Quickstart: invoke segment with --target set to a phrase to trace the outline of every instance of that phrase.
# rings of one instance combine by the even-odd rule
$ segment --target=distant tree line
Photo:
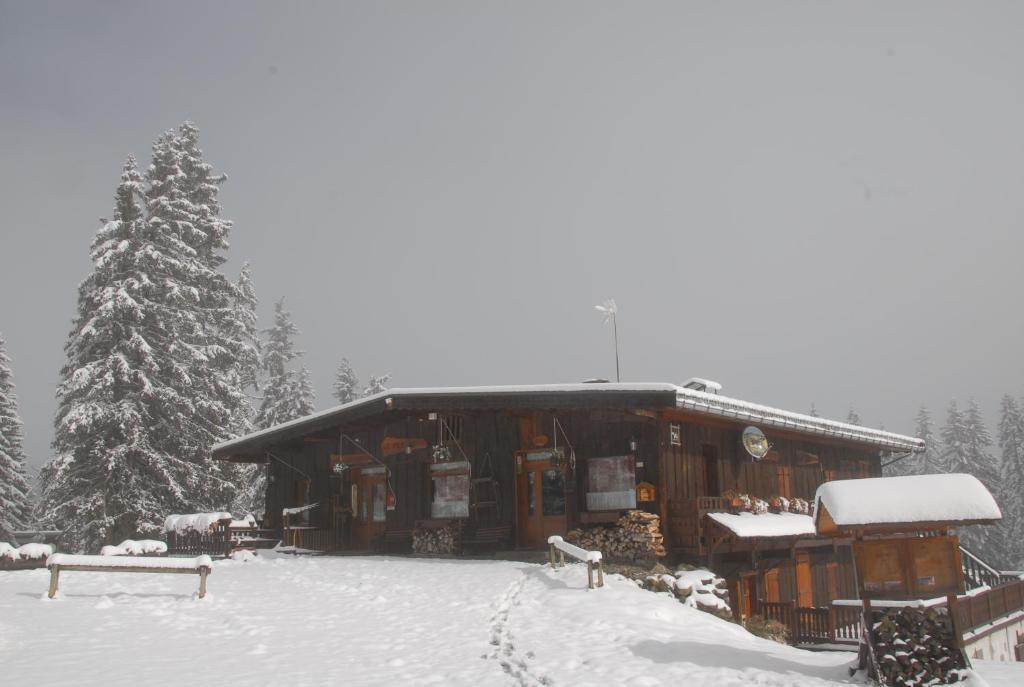
[[[952,400],[947,409],[945,423],[937,433],[928,409],[922,405],[915,419],[915,435],[925,441],[926,449],[891,464],[886,470],[887,474],[902,475],[941,473],[967,473],[976,476],[994,495],[1003,513],[1003,520],[996,525],[967,527],[960,533],[963,545],[969,550],[1002,569],[1024,570],[1024,416],[1021,405],[1012,395],[1002,397],[996,435],[994,439],[984,422],[979,405],[973,398],[969,399],[966,409],[961,409],[956,400]]]

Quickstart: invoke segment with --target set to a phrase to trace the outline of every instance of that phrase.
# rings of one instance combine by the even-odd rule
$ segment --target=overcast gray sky
[[[49,459],[55,386],[79,283],[90,268],[87,247],[102,218],[110,215],[121,163],[129,152],[148,163],[149,145],[160,132],[190,118],[199,125],[207,158],[230,177],[222,193],[225,216],[235,221],[228,268],[252,261],[265,324],[274,299],[287,297],[325,408],[337,360],[347,355],[360,375],[390,371],[397,386],[554,382],[615,375],[611,332],[591,306],[611,296],[617,300],[624,381],[681,381],[695,374],[719,380],[729,395],[843,419],[852,403],[867,424],[909,433],[918,404],[927,402],[940,420],[950,397],[976,396],[992,418],[1002,393],[1022,393],[1021,218],[1024,213],[1024,4],[1012,2],[495,3],[491,2],[210,3],[0,2],[0,330],[8,340],[33,467]]]

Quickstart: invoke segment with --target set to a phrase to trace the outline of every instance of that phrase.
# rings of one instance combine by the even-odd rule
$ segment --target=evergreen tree
[[[861,419],[857,412],[851,406],[849,410],[846,422],[853,425],[861,425]]]
[[[1012,569],[1024,569],[1024,415],[1018,402],[1011,395],[1005,395],[1001,401],[1000,418],[998,429],[998,441],[1001,452],[1001,483],[997,497],[1005,519],[1001,524],[1004,538],[1007,542],[1007,558],[1005,565]]]
[[[363,398],[387,391],[388,387],[387,385],[390,380],[391,376],[389,373],[381,376],[370,376],[366,388],[363,392]]]
[[[166,132],[153,144],[151,164],[143,177],[130,157],[116,195],[114,219],[103,226],[92,243],[93,271],[80,286],[78,310],[66,348],[67,361],[61,372],[54,444],[56,456],[43,471],[42,518],[64,532],[64,544],[84,550],[157,529],[167,513],[221,509],[233,502],[240,468],[210,460],[210,446],[251,428],[251,406],[242,388],[249,382],[253,347],[247,301],[255,297],[244,291],[244,277],[236,286],[220,272],[230,224],[221,218],[217,192],[223,177],[214,175],[202,158],[195,127],[187,123],[176,132]]]
[[[246,361],[251,359],[251,342],[236,335],[247,330],[247,321],[237,321],[240,313],[238,289],[218,270],[223,263],[231,223],[220,217],[219,187],[226,177],[214,174],[198,145],[198,129],[187,121],[175,132],[169,131],[154,144],[153,161],[146,175],[149,185],[147,196],[148,219],[155,229],[176,238],[181,254],[180,261],[189,289],[177,317],[172,320],[178,337],[174,345],[180,361],[181,389],[194,407],[192,422],[181,429],[170,448],[207,475],[195,495],[195,501],[206,509],[227,507],[234,499],[239,473],[235,465],[210,460],[211,445],[251,430],[251,407],[243,390]]]
[[[65,348],[67,360],[61,372],[54,440],[55,458],[44,468],[40,518],[48,525],[63,531],[63,544],[71,549],[95,551],[98,546],[157,529],[165,515],[186,508],[191,495],[201,488],[202,475],[189,470],[189,461],[170,449],[168,434],[183,432],[190,422],[189,401],[174,382],[186,376],[175,345],[177,333],[171,324],[190,290],[183,276],[178,239],[146,221],[141,204],[145,186],[132,157],[128,158],[115,197],[114,219],[99,229],[91,247],[93,271],[79,286],[78,312]]]
[[[347,358],[343,358],[337,370],[334,385],[334,395],[338,402],[342,404],[351,402],[359,397],[359,381],[350,364]]]
[[[934,427],[928,409],[922,404],[915,418],[915,437],[921,439],[925,442],[925,451],[912,453],[906,457],[893,463],[888,469],[890,475],[909,475],[930,474],[937,471],[936,460],[938,453],[937,439],[934,434]]]
[[[289,368],[290,362],[301,356],[303,352],[295,351],[292,338],[300,333],[292,321],[290,313],[284,308],[284,298],[275,304],[274,326],[266,330],[267,341],[263,348],[262,366],[267,375],[262,402],[256,417],[256,428],[267,428],[308,414],[313,411],[314,394],[307,369],[303,367],[298,374]]]
[[[810,416],[815,417],[819,417],[819,414],[814,403],[812,402],[809,413]]]
[[[972,397],[966,411],[960,411],[954,399],[950,404],[946,425],[942,431],[942,438],[946,449],[938,461],[942,472],[971,474],[978,478],[993,494],[997,493],[999,469],[995,459],[987,450],[993,444],[991,436],[983,422],[978,404]],[[1005,542],[995,526],[970,526],[961,531],[961,538],[966,548],[997,565],[1003,564],[1006,556]]]
[[[259,380],[261,345],[257,323],[256,310],[258,303],[252,278],[251,266],[247,261],[243,266],[235,286],[235,316],[229,324],[228,333],[237,342],[240,353],[238,361],[239,381],[243,389],[259,390]]]
[[[0,335],[0,541],[13,540],[13,531],[28,528],[31,513],[29,497],[30,490],[26,477],[26,459],[23,448],[23,425],[18,412],[14,385],[4,339]]]

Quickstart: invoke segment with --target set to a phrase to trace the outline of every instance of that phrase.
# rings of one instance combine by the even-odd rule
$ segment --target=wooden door
[[[351,499],[353,512],[352,539],[352,548],[359,550],[372,549],[384,533],[386,514],[386,485],[384,469],[379,467],[361,469],[353,475]]]
[[[565,469],[550,451],[532,451],[517,454],[517,539],[520,546],[531,548],[545,548],[550,535],[564,535],[567,529],[565,484],[566,480]]]
[[[813,607],[813,586],[809,554],[805,551],[796,551],[796,569],[797,605],[800,607]]]

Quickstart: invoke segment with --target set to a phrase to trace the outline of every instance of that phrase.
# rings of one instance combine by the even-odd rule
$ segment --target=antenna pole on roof
[[[616,381],[621,382],[620,372],[617,333],[617,306],[614,299],[608,299],[601,305],[594,306],[597,311],[604,313],[604,322],[612,321],[613,327],[613,332],[615,348],[616,372]]]

